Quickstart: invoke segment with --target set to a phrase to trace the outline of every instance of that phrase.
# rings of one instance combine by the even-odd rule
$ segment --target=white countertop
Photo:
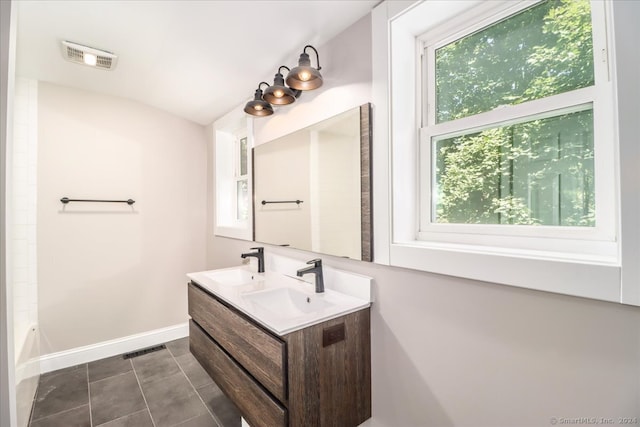
[[[370,301],[328,289],[325,284],[325,293],[315,293],[315,286],[299,279],[275,272],[257,273],[251,271],[246,267],[235,267],[231,268],[206,271],[186,274],[190,279],[219,298],[247,315],[277,335],[282,336],[297,330],[366,308],[371,305]]]

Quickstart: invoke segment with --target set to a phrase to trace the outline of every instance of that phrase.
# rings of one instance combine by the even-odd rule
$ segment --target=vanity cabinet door
[[[289,357],[288,361],[289,391],[288,414],[290,427],[357,427],[371,416],[371,356],[370,333],[370,308],[356,312],[293,332],[282,337],[287,341]]]
[[[190,349],[192,353],[216,383],[224,392],[238,407],[251,426],[258,427],[284,427],[288,425],[286,409],[268,395],[256,381],[223,350],[192,320],[189,324],[190,328]]]
[[[246,319],[243,315],[223,304],[214,297],[190,282],[188,290],[189,313],[193,320],[257,380],[278,399],[283,402],[287,402],[285,365],[286,355],[286,344]]]

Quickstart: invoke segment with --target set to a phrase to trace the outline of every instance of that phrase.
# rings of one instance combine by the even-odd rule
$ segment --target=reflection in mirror
[[[370,174],[370,152],[371,142],[370,119],[370,104],[366,104],[299,131],[253,148],[254,230],[254,241],[287,246],[310,251],[368,261],[372,261]]]
[[[236,171],[234,176],[236,183],[236,212],[236,219],[239,221],[244,221],[248,220],[249,208],[248,175],[248,148],[247,137],[245,136],[240,139],[236,145],[236,156],[238,160],[236,162]]]

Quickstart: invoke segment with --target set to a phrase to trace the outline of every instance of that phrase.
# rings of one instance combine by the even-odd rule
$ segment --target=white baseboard
[[[59,352],[47,354],[40,357],[40,365],[41,373],[45,373],[121,354],[145,348],[188,336],[188,323],[184,323],[177,325],[111,340]]]
[[[15,383],[20,384],[21,382],[40,375],[40,358],[33,358],[25,362],[18,364],[15,369]]]

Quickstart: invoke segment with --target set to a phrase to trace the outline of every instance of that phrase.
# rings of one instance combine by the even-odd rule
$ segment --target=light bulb
[[[284,91],[280,89],[278,89],[274,91],[273,94],[276,98],[282,98],[284,95]]]
[[[260,111],[263,110],[263,106],[258,104],[259,105],[255,105],[254,108],[256,111]]]
[[[97,56],[93,54],[84,52],[86,53],[83,54],[83,60],[86,65],[95,66],[96,66],[97,62]]]
[[[308,71],[305,70],[299,73],[299,79],[302,81],[308,81],[311,77],[311,73]]]

